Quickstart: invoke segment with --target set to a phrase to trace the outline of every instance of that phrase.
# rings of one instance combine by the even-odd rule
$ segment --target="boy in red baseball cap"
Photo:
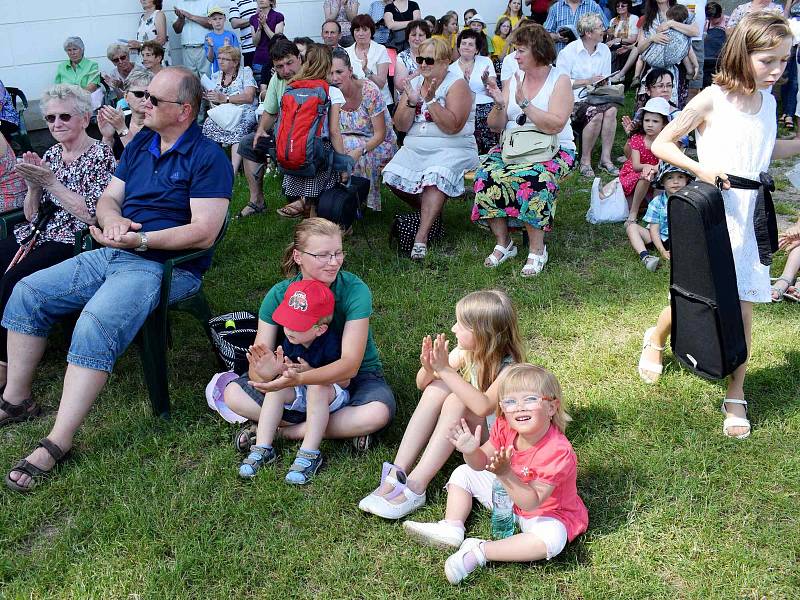
[[[273,463],[277,458],[272,444],[278,427],[282,424],[306,421],[306,434],[294,462],[285,478],[286,483],[302,485],[310,481],[322,465],[323,458],[319,448],[330,414],[349,403],[348,380],[331,385],[299,385],[268,393],[263,398],[256,436],[256,443],[239,467],[239,475],[244,478],[253,478],[261,467]],[[287,368],[302,371],[304,367],[317,368],[341,359],[341,338],[327,327],[333,317],[335,301],[333,293],[327,286],[317,280],[299,280],[289,286],[281,303],[272,315],[273,321],[282,326],[285,338],[275,353],[253,346],[249,355],[251,369],[266,382],[282,375]]]

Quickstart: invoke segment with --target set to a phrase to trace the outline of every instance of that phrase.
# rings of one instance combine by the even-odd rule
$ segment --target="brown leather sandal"
[[[11,404],[0,397],[0,409],[6,413],[5,417],[0,418],[0,427],[12,423],[22,422],[38,416],[42,409],[30,397],[19,404]]]
[[[303,217],[306,209],[305,202],[301,200],[296,200],[276,210],[277,214],[282,217],[291,219]]]
[[[24,459],[20,460],[11,470],[6,476],[5,482],[7,487],[15,491],[26,493],[30,492],[37,484],[37,479],[39,481],[49,474],[56,466],[64,460],[68,453],[64,451],[57,445],[47,438],[44,438],[39,442],[37,447],[43,447],[51,456],[55,462],[51,469],[45,470],[40,468]],[[28,486],[21,486],[17,482],[10,478],[10,474],[16,471],[28,475],[31,479]]]

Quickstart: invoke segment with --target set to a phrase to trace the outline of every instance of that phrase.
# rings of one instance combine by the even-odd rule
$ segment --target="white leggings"
[[[567,531],[563,523],[556,518],[539,516],[530,518],[514,515],[522,533],[532,533],[545,544],[547,551],[547,559],[549,560],[558,555],[564,548],[567,542]],[[456,468],[445,487],[456,485],[469,493],[484,506],[490,509],[492,508],[492,489],[495,475],[488,471],[475,471],[465,464]]]

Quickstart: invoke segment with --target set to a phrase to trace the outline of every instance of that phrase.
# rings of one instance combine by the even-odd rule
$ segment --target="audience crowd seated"
[[[594,178],[593,149],[600,138],[599,168],[618,179],[630,205],[625,230],[644,267],[653,271],[661,260],[646,251],[651,242],[664,260],[671,260],[666,199],[694,178],[708,182],[727,177],[713,161],[721,155],[736,174],[765,172],[771,158],[798,154],[800,139],[776,141],[776,103],[768,90],[777,83],[784,59],[797,57],[781,7],[766,0],[738,5],[725,26],[721,5],[703,0],[617,0],[609,24],[606,4],[588,0],[526,0],[533,18],[525,17],[522,0],[510,0],[489,36],[486,21],[473,9],[466,10],[461,32],[457,12],[423,18],[414,0],[373,0],[360,14],[358,0],[324,0],[320,42],[284,37],[285,19],[272,0],[231,0],[222,7],[208,0],[176,0],[173,30],[180,38],[183,67],[170,66],[168,23],[160,0],[143,0],[136,40],[107,46],[112,70],[102,75],[77,36],[63,43],[68,56],[39,104],[55,144],[41,156],[29,151],[16,158],[8,139],[21,123],[0,81],[0,209],[23,209],[25,221],[0,242],[0,389],[0,426],[33,418],[42,408],[32,395],[33,378],[53,325],[67,315],[79,313],[70,343],[59,408],[52,430],[6,477],[6,486],[27,493],[63,459],[116,362],[160,300],[162,262],[190,249],[211,249],[225,223],[236,172],[242,162],[250,198],[238,217],[265,213],[264,174],[269,169],[287,85],[309,81],[327,92],[320,137],[331,164],[312,175],[282,174],[281,189],[288,202],[276,212],[287,219],[308,216],[321,195],[353,174],[369,179],[368,208],[381,211],[381,183],[420,214],[409,258],[422,261],[446,200],[466,195],[465,180],[474,175],[471,221],[490,230],[496,243],[482,264],[494,269],[519,253],[511,232],[524,228],[529,242],[521,277],[539,275],[549,260],[545,234],[553,229],[561,183],[578,159],[575,135],[580,136],[579,174]],[[360,451],[369,448],[373,435],[391,423],[397,409],[372,332],[373,294],[360,277],[343,269],[342,227],[314,216],[299,223],[283,258],[283,280],[270,287],[261,305],[247,372],[216,379],[223,403],[248,423],[235,437],[235,446],[246,455],[238,474],[248,478],[276,459],[275,438],[302,440],[286,481],[302,485],[312,480],[323,463],[321,440],[350,438]],[[453,329],[458,345],[450,354],[443,336],[423,339],[417,385],[423,394],[392,463],[385,463],[379,486],[358,505],[363,511],[389,519],[404,517],[426,503],[426,489],[456,447],[466,457],[447,490],[460,509],[448,505],[448,520],[433,524],[410,522],[405,531],[427,543],[461,546],[444,567],[451,583],[496,557],[491,545],[463,539],[464,522],[473,497],[485,502],[493,476],[498,440],[517,431],[502,415],[518,409],[545,410],[525,385],[552,391],[541,435],[567,453],[559,383],[533,366],[512,385],[503,381],[506,366],[525,361],[514,308],[505,293],[490,290],[469,294],[458,303]],[[799,301],[800,227],[791,227],[778,242],[788,255],[782,274],[770,286],[768,262],[758,262],[752,220],[735,207],[754,205],[755,191],[728,188],[722,184],[729,229],[751,249],[734,248],[743,322],[749,345],[753,302]],[[589,101],[596,85],[624,79],[632,69],[635,110],[620,120],[627,137],[621,174],[612,161],[619,102]],[[657,381],[672,315],[668,307],[644,336],[638,373],[646,383]],[[750,434],[743,391],[745,364],[732,375],[723,404],[725,436],[743,438]],[[196,293],[211,257],[181,264],[173,273],[170,301]],[[304,332],[285,323],[282,311],[300,308],[315,288],[327,308]],[[551,557],[585,529],[585,506],[569,532],[562,522],[549,546],[516,555],[516,560]],[[509,156],[507,140],[526,134],[546,137],[553,146],[545,154]],[[104,82],[120,102],[95,112],[102,142],[85,133],[93,115],[91,95]],[[796,64],[781,89],[783,128],[794,129]],[[86,228],[100,249],[75,254],[75,237]],[[312,365],[303,360],[326,335],[326,362]],[[666,191],[649,204],[644,227],[637,224],[638,208],[659,185]],[[567,471],[574,508],[579,507],[574,459]],[[682,152],[696,128],[699,162]],[[478,432],[493,411],[499,416],[486,442]],[[297,361],[282,353],[294,345]]]

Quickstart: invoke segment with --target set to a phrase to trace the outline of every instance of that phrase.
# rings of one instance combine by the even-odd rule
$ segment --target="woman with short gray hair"
[[[106,106],[100,107],[97,117],[97,121],[104,143],[112,148],[115,157],[118,161],[125,147],[143,127],[145,101],[144,97],[147,87],[154,77],[149,71],[137,68],[132,71],[124,85],[123,99],[131,110],[130,114],[126,116],[121,110]]]
[[[58,84],[45,91],[40,101],[40,106],[51,135],[58,141],[41,158],[34,152],[25,152],[15,170],[26,180],[27,190],[23,205],[26,221],[16,227],[13,233],[0,243],[0,296],[0,312],[2,312],[15,284],[23,277],[59,263],[73,255],[76,233],[95,222],[95,204],[111,180],[116,163],[110,148],[85,134],[92,113],[90,94],[76,85]],[[38,413],[38,406],[30,400],[16,408],[0,400],[0,425],[24,420]],[[0,326],[0,387],[5,386],[7,364],[6,329]]]
[[[107,58],[115,67],[108,73],[102,74],[102,78],[105,82],[112,90],[117,98],[122,98],[124,83],[126,79],[134,69],[134,65],[130,60],[130,50],[128,45],[122,43],[116,42],[109,45],[107,49]]]
[[[577,29],[580,38],[566,45],[557,56],[556,66],[566,72],[572,81],[573,94],[575,103],[572,115],[572,123],[575,128],[582,131],[582,141],[579,171],[582,176],[594,178],[595,174],[591,164],[592,151],[597,139],[601,138],[601,153],[599,166],[613,176],[619,175],[619,169],[612,163],[611,152],[616,130],[617,105],[609,103],[597,105],[589,104],[586,99],[587,86],[594,85],[611,75],[611,52],[607,45],[602,42],[605,32],[603,21],[597,13],[587,13],[578,18]]]
[[[70,36],[65,41],[63,47],[68,56],[68,60],[58,65],[54,84],[73,84],[93,93],[100,85],[101,81],[100,69],[96,62],[85,58],[85,46],[81,38],[76,36]]]

